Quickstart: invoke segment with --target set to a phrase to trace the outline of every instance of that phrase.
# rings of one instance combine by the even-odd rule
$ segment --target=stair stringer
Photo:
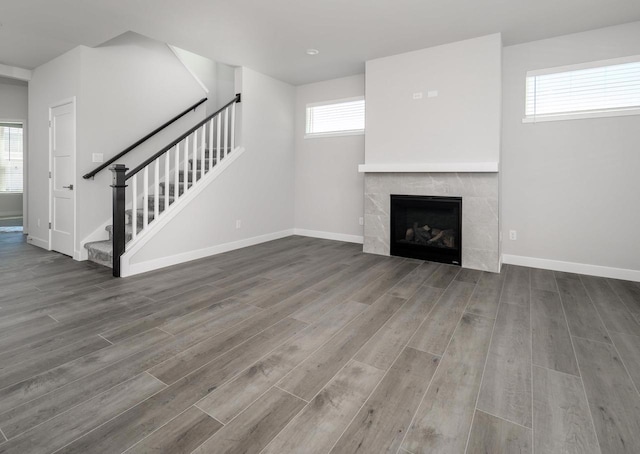
[[[135,239],[127,243],[125,253],[120,257],[121,277],[126,277],[135,274],[161,268],[167,265],[161,265],[142,270],[136,270],[132,269],[131,258],[139,251],[164,227],[177,217],[182,210],[211,184],[238,158],[244,153],[245,149],[242,147],[236,147],[199,180],[184,194],[177,198],[175,202],[169,205],[167,209],[162,212],[158,219],[149,224],[147,228],[137,235]]]

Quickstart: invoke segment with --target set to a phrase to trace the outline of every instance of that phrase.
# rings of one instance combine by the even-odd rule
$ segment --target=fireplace
[[[390,254],[392,255],[458,265],[461,265],[462,241],[462,197],[422,196],[396,195],[391,194],[390,224]]]

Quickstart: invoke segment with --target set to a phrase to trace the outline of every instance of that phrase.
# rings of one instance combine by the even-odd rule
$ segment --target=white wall
[[[217,63],[207,58],[174,46],[169,46],[190,73],[203,88],[203,97],[207,97],[206,107],[207,115],[211,114],[217,110]]]
[[[212,114],[232,99],[235,95],[234,87],[235,83],[235,68],[225,64],[214,61],[194,53],[179,48],[174,46],[170,46],[180,60],[190,72],[197,81],[203,85],[205,94],[208,99],[206,106],[207,116]]]
[[[85,48],[82,57],[82,93],[78,108],[77,167],[77,250],[81,250],[85,239],[111,217],[112,194],[110,186],[112,178],[111,172],[105,169],[92,180],[85,180],[80,177],[100,164],[92,163],[92,153],[103,153],[105,160],[113,156],[203,97],[204,91],[166,44],[132,33],[128,32],[96,48]],[[131,168],[160,149],[205,116],[205,108],[200,108],[195,112],[191,112],[118,162],[126,164]]]
[[[5,120],[19,120],[27,120],[28,104],[28,95],[27,82],[0,77],[0,119]]]
[[[363,227],[359,223],[359,218],[363,216],[364,184],[364,176],[358,172],[358,165],[364,163],[364,135],[314,138],[304,139],[305,127],[306,104],[359,96],[364,96],[365,86],[364,74],[299,86],[296,89],[295,132],[295,228],[319,233],[331,237],[354,241],[362,241]]]
[[[23,193],[0,193],[0,217],[11,216],[22,216],[23,212]]]
[[[501,35],[495,34],[483,37],[368,61],[366,65],[366,164],[384,164],[395,163],[410,164],[448,162],[495,162],[499,160],[500,137],[501,55]],[[423,99],[413,100],[413,93],[423,92]],[[438,97],[428,97],[428,91],[438,91]]]
[[[228,102],[236,95],[235,84],[235,68],[225,64],[217,63],[217,72],[216,76],[217,82],[217,91],[218,107],[220,107]]]
[[[49,107],[59,101],[77,96],[79,109],[82,101],[79,97],[81,90],[81,54],[87,48],[80,46],[33,70],[28,89],[28,130],[29,144],[28,155],[29,159],[28,170],[28,228],[29,236],[38,246],[44,246],[48,244],[49,200],[49,181],[48,177],[49,167]]]
[[[28,90],[26,82],[0,77],[0,121],[5,120],[22,120],[26,122],[28,109]],[[14,193],[0,193],[0,216],[19,216],[23,214],[23,195]],[[25,135],[25,152],[27,139]]]
[[[640,54],[640,21],[629,24],[504,48],[502,192],[503,252],[510,255],[634,270],[640,270],[640,211],[638,201],[640,194],[640,152],[640,116],[588,119],[524,124],[525,71]],[[508,230],[517,230],[518,240],[508,240]]]
[[[238,137],[237,145],[245,148],[245,152],[172,220],[161,230],[137,253],[131,259],[131,263],[138,266],[167,257],[199,257],[202,252],[230,243],[282,233],[290,234],[294,225],[294,121],[295,87],[246,68],[237,69],[238,83],[236,90],[242,92],[242,102],[237,110],[238,121],[242,126],[242,132]],[[241,228],[236,230],[236,220],[241,220]]]

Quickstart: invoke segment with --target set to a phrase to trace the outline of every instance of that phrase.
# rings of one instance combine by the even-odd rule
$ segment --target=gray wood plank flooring
[[[483,411],[517,423],[530,428],[532,424],[531,395],[531,343],[530,310],[522,306],[508,303],[503,303],[499,309],[487,362],[485,374],[478,401],[478,408]]]
[[[611,336],[618,351],[637,389],[640,390],[640,331],[637,335],[630,335],[618,333],[611,333]]]
[[[383,452],[393,453],[397,451],[411,421],[412,416],[420,403],[420,399],[424,394],[439,363],[439,357],[407,347],[401,353],[379,386],[363,407],[332,450],[331,454],[344,453],[354,453]]]
[[[437,289],[429,287],[421,287],[392,317],[365,345],[356,356],[357,360],[385,370],[389,369],[400,352],[430,312],[442,293],[441,289]]]
[[[427,318],[418,329],[409,343],[411,347],[434,354],[439,356],[443,354],[464,311],[475,286],[469,283],[457,281],[453,281],[447,288]]]
[[[493,320],[469,314],[465,314],[460,321],[458,327],[425,395],[407,432],[402,447],[414,454],[436,452],[451,453],[464,452],[468,434],[471,427],[472,421],[493,325]]]
[[[534,413],[534,448],[536,453],[543,454],[563,453],[586,454],[598,454],[600,451],[583,387],[580,378],[541,367],[533,366]]]
[[[256,454],[262,451],[271,440],[279,433],[304,406],[306,402],[274,386],[236,418],[197,448],[194,452],[198,454],[213,453],[238,453]]]
[[[529,454],[534,452],[532,446],[531,438],[532,436],[531,429],[521,426],[485,413],[476,409],[473,427],[469,440],[466,453],[487,454],[485,453],[498,454]]]
[[[568,327],[558,293],[554,291],[532,289],[531,312],[532,344],[533,364],[575,375],[579,374]]]
[[[611,453],[640,452],[640,287],[638,283],[507,265],[499,275],[409,259],[362,254],[360,245],[294,236],[125,279],[112,279],[109,269],[32,247],[18,233],[1,233],[0,246],[0,453],[216,453],[220,452],[389,453]]]
[[[327,384],[286,428],[281,431],[263,452],[264,454],[299,453],[302,448],[307,454],[319,454],[326,453],[335,443],[347,425],[366,401],[369,395],[384,375],[384,371],[356,361],[351,361]]]
[[[640,397],[624,367],[615,349],[612,345],[587,339],[575,339],[576,352],[586,392],[602,452],[631,453],[640,452],[640,419],[637,414],[640,410]]]
[[[224,426],[219,422],[204,413],[196,407],[190,407],[190,408],[137,444],[125,451],[126,454],[144,454],[148,453],[161,454],[188,454],[192,452],[220,429]]]

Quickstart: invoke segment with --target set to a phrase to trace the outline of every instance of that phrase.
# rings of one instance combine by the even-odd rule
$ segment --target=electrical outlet
[[[359,217],[359,225],[362,225],[360,226],[364,225],[364,221],[363,217]]]
[[[241,220],[239,219],[237,220],[236,221],[236,229],[240,229],[241,227]]]
[[[415,100],[422,99],[423,97],[423,93],[421,92],[415,92],[417,93],[413,93],[413,99]]]
[[[517,231],[513,230],[510,230],[509,233],[509,239],[512,240],[517,240]]]

